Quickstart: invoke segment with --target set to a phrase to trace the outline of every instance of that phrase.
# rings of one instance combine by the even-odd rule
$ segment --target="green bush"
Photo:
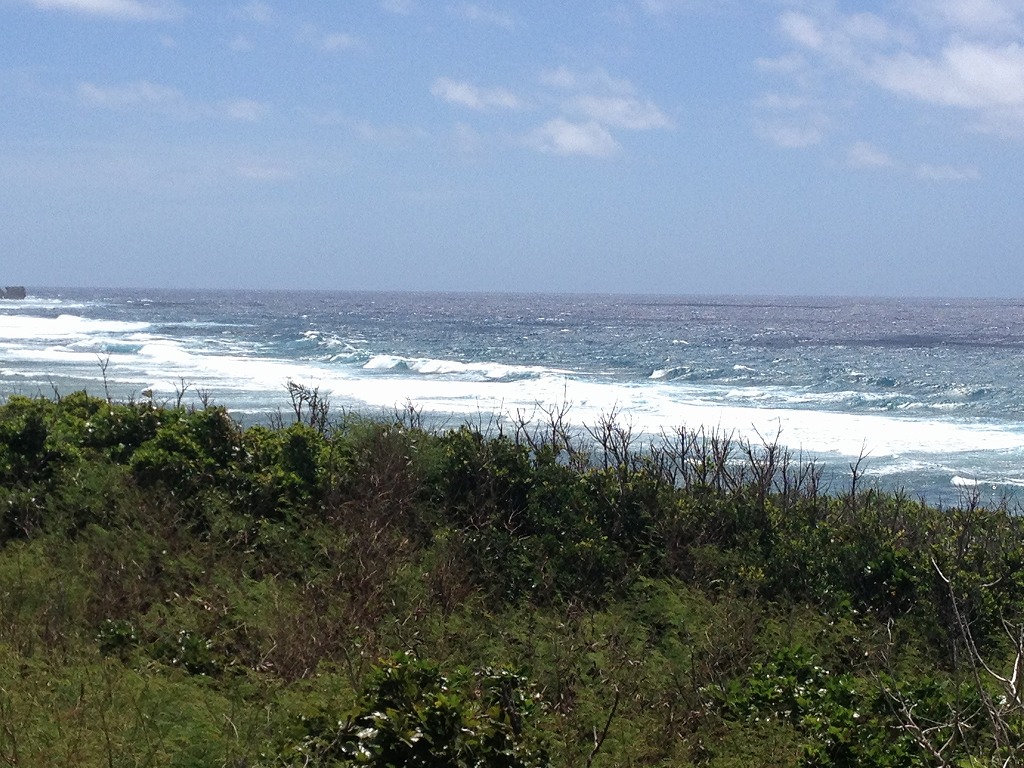
[[[458,669],[454,680],[444,676],[438,666],[403,653],[383,662],[374,672],[364,692],[359,712],[340,722],[324,715],[304,719],[302,739],[285,752],[297,751],[304,760],[320,765],[402,766],[409,768],[541,768],[549,763],[536,735],[530,732],[529,720],[536,703],[525,680],[509,671],[486,668],[473,675]]]
[[[220,407],[197,410],[114,403],[78,392],[55,402],[11,396],[0,413],[0,765],[548,765],[610,766],[699,765],[914,766],[940,763],[977,765],[1020,758],[1021,715],[997,675],[1013,678],[1024,611],[1024,520],[1003,508],[938,509],[875,491],[830,497],[775,471],[771,451],[728,451],[727,441],[683,436],[679,454],[631,452],[629,431],[594,430],[597,447],[583,449],[556,423],[548,436],[519,425],[512,434],[490,436],[468,427],[432,434],[408,416],[377,421],[347,414],[340,420],[242,429]]]

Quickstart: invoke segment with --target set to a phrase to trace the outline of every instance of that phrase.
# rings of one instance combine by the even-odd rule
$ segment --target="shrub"
[[[381,664],[375,671],[363,695],[360,710],[342,723],[323,715],[303,720],[304,734],[295,748],[305,761],[328,765],[402,766],[408,768],[540,768],[548,765],[545,750],[529,729],[529,720],[536,703],[525,680],[509,671],[487,668],[472,675],[460,668],[453,679],[444,676],[438,666],[402,652]]]

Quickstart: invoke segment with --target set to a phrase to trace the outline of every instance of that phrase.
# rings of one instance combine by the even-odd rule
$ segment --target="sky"
[[[1016,297],[1024,289],[1024,0],[479,0],[339,0],[314,2],[187,0],[0,0],[0,283],[34,286],[600,292],[616,293]]]

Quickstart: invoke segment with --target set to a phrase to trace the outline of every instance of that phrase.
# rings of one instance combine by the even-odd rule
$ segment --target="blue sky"
[[[1019,0],[865,0],[845,2],[786,0],[340,0],[318,3],[174,0],[0,0],[0,282],[45,286],[236,287],[696,293],[1017,296],[1024,291],[1024,3]]]

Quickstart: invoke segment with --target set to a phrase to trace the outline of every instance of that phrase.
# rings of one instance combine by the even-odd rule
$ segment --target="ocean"
[[[988,504],[1006,500],[1015,506],[1024,486],[1024,301],[666,296],[53,289],[30,289],[25,301],[0,301],[0,401],[12,394],[52,396],[84,389],[94,395],[141,399],[151,389],[155,402],[197,404],[204,397],[228,408],[241,423],[252,424],[291,414],[288,381],[319,388],[337,413],[345,409],[376,416],[415,406],[436,426],[489,425],[566,406],[573,425],[593,425],[612,412],[646,441],[678,427],[711,429],[753,442],[778,441],[795,456],[823,465],[837,493],[845,489],[851,465],[862,458],[863,482],[951,506],[975,494]]]

